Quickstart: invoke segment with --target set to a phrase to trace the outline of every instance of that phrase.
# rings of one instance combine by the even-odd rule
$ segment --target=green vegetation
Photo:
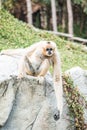
[[[87,124],[85,124],[84,119],[84,108],[87,103],[85,102],[85,98],[79,93],[78,88],[73,85],[73,81],[70,79],[69,75],[64,75],[63,77],[64,81],[63,86],[64,86],[64,90],[66,98],[70,112],[70,116],[72,117],[71,121],[72,125],[71,127],[74,127],[75,130],[87,130]]]
[[[80,25],[75,24],[74,27],[74,36],[82,37],[83,38],[87,39],[86,29],[83,28],[81,31],[80,26],[82,25],[78,24]]]
[[[41,30],[42,31],[36,31],[32,26],[28,26],[27,24],[20,21],[19,21],[12,16],[6,11],[4,10],[0,10],[0,42],[0,50],[10,48],[26,47],[32,44],[41,40],[51,40],[55,42],[56,42],[60,52],[62,63],[62,68],[63,72],[68,69],[75,66],[79,66],[85,69],[87,69],[87,53],[82,51],[82,46],[80,45],[75,44],[75,45],[68,41],[65,41],[62,37],[62,39],[55,35],[47,33],[46,32]]]
[[[57,45],[60,52],[62,63],[62,68],[63,72],[68,69],[75,66],[79,66],[85,69],[87,69],[87,52],[82,51],[82,45],[74,44],[68,41],[65,41],[62,37],[62,39],[55,35],[47,33],[44,31],[40,30],[36,30],[31,26],[27,25],[27,24],[20,21],[19,21],[12,16],[6,11],[4,10],[0,10],[0,46],[0,50],[5,49],[12,48],[25,47],[29,46],[35,42],[37,42],[41,40],[51,40],[55,42],[56,42]],[[74,117],[74,120],[75,128],[79,130],[83,130],[87,129],[87,128],[84,122],[83,113],[83,96],[82,98],[77,89],[77,88],[74,87],[72,81],[68,78],[70,77],[63,77],[64,79],[64,90],[66,97],[70,110],[72,117]]]

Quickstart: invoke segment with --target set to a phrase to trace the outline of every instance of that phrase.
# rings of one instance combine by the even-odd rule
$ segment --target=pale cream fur
[[[62,114],[63,102],[63,92],[62,83],[61,70],[61,66],[60,57],[59,53],[57,49],[56,43],[55,43],[51,41],[41,41],[39,42],[34,44],[27,48],[23,49],[6,50],[2,51],[1,54],[12,55],[22,55],[22,58],[21,58],[18,71],[19,71],[18,77],[20,78],[25,76],[26,74],[39,77],[44,77],[46,74],[51,64],[53,67],[53,78],[55,94],[56,94],[58,110],[60,111],[60,115]],[[45,53],[45,52],[48,47],[49,50],[49,48],[53,49],[49,55],[47,54],[48,52]]]

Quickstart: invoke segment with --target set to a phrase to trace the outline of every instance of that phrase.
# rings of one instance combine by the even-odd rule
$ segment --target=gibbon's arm
[[[30,56],[37,48],[41,46],[41,44],[42,43],[38,42],[36,43],[35,43],[30,46],[26,48],[25,49],[25,55]]]
[[[24,53],[22,52],[25,52],[25,50],[21,48],[19,49],[12,49],[2,50],[0,54],[3,55],[14,56],[15,55],[20,56]]]
[[[2,50],[0,54],[2,55],[6,55],[13,56],[14,55],[21,56],[25,54],[28,54],[29,56],[34,52],[37,47],[39,47],[40,42],[39,42],[37,43],[36,43],[26,48],[24,48],[12,49]]]
[[[59,112],[60,110],[60,116],[62,114],[63,104],[63,94],[62,81],[61,71],[61,67],[60,56],[56,48],[55,53],[53,59],[53,69],[54,67],[53,71],[53,75],[54,87],[55,92],[57,100],[57,105]]]

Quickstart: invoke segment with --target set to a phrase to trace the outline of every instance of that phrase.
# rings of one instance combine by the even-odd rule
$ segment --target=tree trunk
[[[29,24],[33,24],[32,19],[32,7],[31,0],[26,0],[27,12],[27,21]]]
[[[56,10],[56,5],[55,0],[51,0],[51,4],[52,12],[52,19],[53,27],[53,31],[56,31],[57,33],[57,23]]]
[[[42,7],[44,8],[40,11],[41,19],[41,28],[43,29],[47,29],[47,16],[46,12],[47,14],[46,7]]]
[[[67,0],[67,6],[68,18],[68,33],[72,35],[73,37],[73,16],[72,5],[71,0]]]
[[[66,3],[64,1],[62,9],[62,28],[65,33],[66,23]]]
[[[85,18],[84,15],[83,11],[81,9],[81,14],[80,27],[80,34],[83,30],[83,28],[85,24],[84,23]]]
[[[1,8],[1,0],[0,1],[0,10]]]

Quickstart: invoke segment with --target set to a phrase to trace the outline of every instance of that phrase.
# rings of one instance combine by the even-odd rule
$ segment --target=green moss
[[[84,119],[84,115],[83,117],[84,113],[84,109],[85,105],[83,104],[86,104],[85,99],[79,92],[78,88],[73,85],[73,81],[71,79],[68,75],[64,75],[63,77],[64,83],[63,81],[64,89],[64,90],[66,98],[70,112],[70,116],[75,119],[71,122],[74,122],[72,123],[75,127],[75,130],[87,130],[87,124],[85,124]]]
[[[25,47],[29,46],[35,42],[37,42],[41,40],[50,40],[55,41],[59,49],[61,55],[62,65],[62,70],[64,71],[71,68],[71,67],[78,66],[79,66],[86,69],[87,67],[87,55],[84,51],[83,53],[81,49],[82,46],[78,45],[74,45],[70,42],[60,38],[56,35],[51,34],[46,32],[42,30],[37,31],[31,26],[26,24],[21,21],[19,21],[16,19],[6,11],[4,9],[0,10],[0,50],[5,49],[12,48]]]

